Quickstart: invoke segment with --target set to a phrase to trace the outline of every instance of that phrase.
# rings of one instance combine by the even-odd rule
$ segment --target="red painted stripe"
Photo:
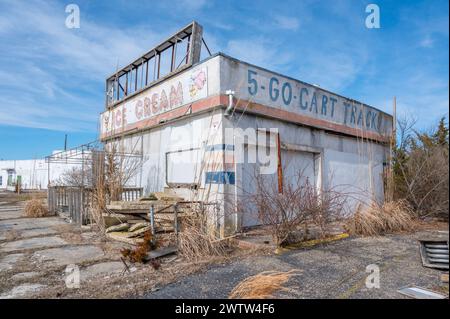
[[[239,100],[236,105],[237,109],[242,111],[245,109],[246,113],[256,114],[273,118],[288,122],[295,123],[345,134],[361,138],[364,138],[385,143],[389,142],[389,136],[384,136],[378,133],[350,127],[340,124],[332,123],[325,120],[313,118],[295,113],[244,100]],[[103,140],[123,134],[129,134],[131,130],[136,131],[152,128],[165,122],[179,118],[187,114],[193,114],[220,106],[225,106],[228,102],[228,95],[217,95],[209,97],[155,116],[151,118],[128,125],[122,129],[117,130],[111,133],[103,134],[99,137]],[[188,113],[190,107],[192,111]]]

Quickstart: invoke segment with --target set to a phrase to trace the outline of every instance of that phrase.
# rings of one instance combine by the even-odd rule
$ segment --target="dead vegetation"
[[[49,212],[47,207],[44,204],[42,200],[37,198],[32,199],[26,203],[24,210],[25,214],[26,217],[30,217],[35,218],[49,216]]]
[[[143,242],[139,244],[133,249],[125,248],[121,250],[121,253],[123,257],[133,263],[144,263],[146,259],[148,252],[156,248],[156,244],[153,240],[153,236],[151,232],[152,231],[146,231],[144,235]]]
[[[364,207],[360,204],[356,212],[353,217],[346,221],[346,229],[350,234],[366,236],[375,236],[390,233],[394,233],[404,231],[410,231],[414,228],[413,211],[406,200],[400,200],[399,201],[387,202],[382,205],[375,203],[369,206]]]
[[[311,225],[319,229],[319,236],[323,238],[327,235],[327,231],[326,226],[332,222],[340,219],[345,215],[344,211],[346,207],[346,197],[340,192],[330,189],[324,189],[319,192],[316,187],[309,182],[308,178],[304,176],[301,170],[295,178],[286,178],[282,188],[282,192],[279,191],[278,183],[272,176],[255,175],[254,182],[256,189],[254,194],[245,194],[243,199],[239,204],[238,210],[243,214],[252,215],[256,216],[262,223],[268,226],[275,243],[278,246],[285,246],[299,241],[304,239],[308,236]]]
[[[366,236],[375,236],[384,234],[417,230],[424,228],[423,221],[437,219],[448,221],[449,197],[449,132],[447,124],[441,119],[438,126],[434,129],[427,131],[419,131],[415,129],[416,120],[405,117],[398,120],[398,141],[393,148],[392,173],[385,177],[385,184],[390,185],[386,196],[387,200],[384,204],[373,203],[369,206],[359,205],[354,215],[346,221],[346,229],[352,234]]]
[[[262,272],[256,275],[247,278],[239,283],[231,292],[229,296],[230,299],[262,299],[273,298],[275,292],[282,290],[289,290],[283,286],[291,277],[299,274],[299,270],[294,269],[286,272],[268,271]]]
[[[186,259],[192,261],[197,261],[208,257],[217,256],[225,256],[227,247],[226,241],[219,240],[213,235],[211,231],[208,231],[207,226],[206,217],[199,215],[184,218],[181,230],[179,234],[178,250],[180,255]]]

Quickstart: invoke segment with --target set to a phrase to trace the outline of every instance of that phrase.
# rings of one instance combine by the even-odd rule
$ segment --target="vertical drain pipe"
[[[234,96],[235,92],[232,90],[227,90],[226,93],[227,96],[228,94],[228,105],[225,111],[225,116],[228,117],[231,115],[231,112],[234,107]]]
[[[233,143],[234,165],[234,171],[235,175],[234,177],[235,185],[234,183],[235,191],[234,195],[235,205],[235,232],[236,232],[240,229],[238,214],[238,207],[237,178],[238,174],[237,170],[236,151],[236,144],[234,130],[235,126],[233,122]],[[225,111],[224,116],[228,118],[229,117],[230,117],[235,106],[234,105],[234,96],[235,92],[232,90],[227,90],[226,93],[228,96],[228,105]]]

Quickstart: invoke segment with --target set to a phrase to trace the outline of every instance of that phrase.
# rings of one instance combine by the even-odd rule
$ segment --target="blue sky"
[[[195,19],[205,27],[204,38],[213,52],[220,51],[243,60],[322,87],[343,95],[357,99],[391,113],[393,96],[397,96],[399,114],[407,114],[418,119],[418,126],[425,129],[432,127],[443,116],[448,117],[449,95],[449,5],[447,0],[399,1],[362,1],[356,0],[324,1],[213,1],[199,0],[157,1],[41,1],[0,0],[0,159],[17,159],[42,157],[63,146],[66,132],[71,147],[97,139],[98,117],[104,106],[104,80],[119,66],[125,65],[180,28]],[[366,6],[370,3],[378,4],[381,12],[381,29],[369,29],[365,28]],[[81,25],[79,29],[65,28],[65,6],[74,2],[80,7]]]

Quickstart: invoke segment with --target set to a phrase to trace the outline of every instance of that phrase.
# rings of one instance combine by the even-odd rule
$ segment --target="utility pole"
[[[397,122],[396,124],[397,119],[396,112],[396,98],[394,95],[393,104],[393,141],[395,146],[396,138],[396,130]]]
[[[64,149],[65,152],[67,149],[67,134],[65,134]]]
[[[395,189],[394,180],[394,173],[393,169],[394,163],[393,159],[394,155],[394,148],[396,145],[396,130],[397,122],[396,124],[397,119],[396,112],[396,98],[394,95],[393,102],[393,119],[391,136],[390,143],[390,157],[389,170],[387,184],[388,192],[387,190],[388,200],[391,201],[394,199],[394,187]]]

